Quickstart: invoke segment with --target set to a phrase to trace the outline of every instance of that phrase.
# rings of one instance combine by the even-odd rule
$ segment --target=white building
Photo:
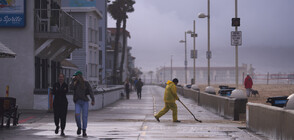
[[[97,86],[99,82],[99,64],[101,67],[102,63],[102,59],[98,57],[102,55],[102,51],[99,45],[99,26],[98,22],[102,17],[101,13],[95,8],[97,7],[62,7],[62,9],[72,16],[85,26],[83,26],[83,34],[84,35],[83,42],[83,47],[72,52],[72,53],[68,59],[71,63],[75,64],[83,74],[84,78],[87,79],[92,86]]]
[[[10,85],[10,92],[9,96],[15,97],[20,109],[33,109],[34,103],[34,96],[40,94],[48,94],[48,88],[57,81],[57,77],[61,70],[60,62],[66,58],[72,51],[78,48],[82,48],[83,29],[83,25],[67,13],[60,9],[61,0],[18,0],[12,5],[21,9],[14,11],[9,11],[10,13],[0,12],[0,18],[8,17],[12,13],[20,18],[20,24],[18,21],[14,21],[3,23],[3,20],[0,20],[0,41],[16,53],[16,57],[12,59],[8,59],[6,58],[0,59],[0,96],[5,96],[5,91],[6,85]],[[0,7],[4,9],[9,7]]]
[[[94,23],[97,29],[93,29],[95,30],[94,32],[98,31],[97,39],[99,39],[94,43],[99,45],[97,52],[98,58],[97,56],[98,66],[97,72],[98,78],[98,83],[99,85],[104,84],[106,83],[105,72],[106,74],[105,63],[105,58],[106,52],[105,50],[106,46],[106,42],[107,22],[107,0],[90,0],[92,1],[86,0],[62,0],[62,7],[70,7],[75,8],[86,9],[91,7],[92,9],[96,8],[96,9],[101,16],[98,21],[97,23]],[[97,85],[97,81],[95,80],[94,80],[93,76],[89,77],[94,85]],[[79,21],[85,23],[84,19],[89,21],[91,19],[82,18],[78,18]],[[88,70],[88,67],[84,65],[80,65],[79,68],[84,69],[87,67]],[[81,63],[74,60],[72,61],[76,64]],[[87,53],[85,57],[89,57],[90,53]],[[93,22],[95,22],[94,18],[96,17],[94,15],[92,21]],[[94,66],[96,70],[96,62]],[[80,59],[81,59],[80,56],[77,56]],[[90,35],[90,33],[89,36],[85,36],[87,37],[91,36]],[[74,59],[78,59],[78,58],[74,58]],[[89,64],[92,65],[93,67],[93,64]],[[84,34],[87,35],[88,35],[89,34]],[[77,57],[76,56],[72,56],[75,57]]]

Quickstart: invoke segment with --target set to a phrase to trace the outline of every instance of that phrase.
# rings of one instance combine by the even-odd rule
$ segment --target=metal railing
[[[75,41],[79,43],[82,43],[83,37],[83,25],[70,15],[64,11],[60,9],[35,9],[35,32],[38,33],[61,33],[66,40],[70,40]]]

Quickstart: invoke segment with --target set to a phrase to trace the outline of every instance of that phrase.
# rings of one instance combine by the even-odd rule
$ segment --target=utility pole
[[[192,83],[196,85],[196,41],[195,41],[197,36],[196,31],[196,23],[194,19],[193,24],[193,80],[195,81]]]
[[[236,89],[238,89],[239,74],[238,63],[238,45],[235,46],[235,52],[236,50],[235,54],[236,52],[236,73],[235,71],[236,75]],[[235,0],[235,18],[238,18],[238,12],[237,14],[238,10],[238,8],[237,4],[238,6],[237,0]],[[238,26],[235,26],[235,30],[237,33],[238,29]]]
[[[187,39],[186,35],[187,37],[187,32],[185,32],[185,84],[187,84],[187,62],[188,64],[187,59]]]

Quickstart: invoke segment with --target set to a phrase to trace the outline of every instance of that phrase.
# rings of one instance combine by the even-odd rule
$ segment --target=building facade
[[[99,61],[99,56],[101,56],[101,51],[99,45],[99,26],[98,22],[102,17],[101,13],[94,7],[63,7],[61,8],[80,22],[80,23],[84,25],[83,28],[83,47],[72,52],[72,53],[67,60],[76,65],[81,72],[82,72],[85,79],[88,80],[91,85],[95,87],[99,84],[99,65],[102,60],[100,59]]]
[[[85,49],[80,50],[76,50],[71,56],[69,60],[70,61],[78,66],[79,69],[86,74],[86,79],[94,86],[105,84],[105,56],[106,40],[107,18],[107,0],[93,0],[89,1],[81,0],[63,0],[62,5],[63,9],[68,9],[65,11],[68,11],[82,23],[85,25],[84,41],[84,45]],[[99,16],[92,14],[93,12],[99,15]]]
[[[18,15],[20,11],[23,11],[23,18],[25,24],[18,27],[14,27],[18,23],[12,22],[7,25],[2,25],[0,22],[0,41],[16,53],[16,57],[13,59],[0,59],[0,92],[5,93],[6,84],[10,86],[9,96],[16,98],[19,108],[26,109],[33,109],[34,103],[34,94],[48,94],[48,88],[57,81],[58,74],[61,70],[61,61],[65,59],[72,51],[78,48],[82,48],[82,37],[83,25],[67,13],[61,9],[61,0],[17,0],[12,6],[19,8],[14,15]],[[1,13],[0,18],[7,16],[8,18],[9,14]],[[0,96],[4,96],[4,94],[0,94]]]

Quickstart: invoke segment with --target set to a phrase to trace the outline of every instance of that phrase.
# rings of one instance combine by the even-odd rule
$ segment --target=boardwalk
[[[158,140],[165,139],[178,140],[189,139],[193,140],[198,139],[209,139],[230,140],[234,139],[247,140],[267,139],[246,131],[244,123],[226,120],[196,105],[192,100],[186,99],[180,96],[181,99],[197,118],[203,121],[203,123],[197,123],[185,108],[181,104],[177,102],[178,106],[178,119],[182,121],[181,123],[173,123],[172,118],[171,111],[161,118],[161,122],[159,124],[153,117],[154,112],[158,112],[164,106],[163,97],[164,89],[156,86],[144,86],[142,93],[142,100],[138,100],[135,93],[131,94],[130,100],[126,100],[124,99],[101,110],[89,112],[89,121],[87,131],[88,135],[87,139],[106,140],[118,139],[135,140]],[[73,111],[69,111],[67,118],[67,123],[65,132],[66,136],[62,137],[54,134],[55,127],[53,121],[53,114],[44,112],[33,111],[29,111],[23,115],[22,122],[24,122],[17,127],[13,127],[9,129],[5,128],[0,129],[0,139],[26,139],[30,140],[39,139],[83,139],[83,136],[76,136],[76,125],[74,119],[74,115]]]

